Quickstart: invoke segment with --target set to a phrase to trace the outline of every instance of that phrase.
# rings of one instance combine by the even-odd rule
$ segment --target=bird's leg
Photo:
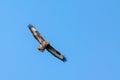
[[[43,41],[41,46],[37,48],[39,49],[37,50],[40,50],[42,53],[44,51],[47,45],[49,45],[49,42]]]

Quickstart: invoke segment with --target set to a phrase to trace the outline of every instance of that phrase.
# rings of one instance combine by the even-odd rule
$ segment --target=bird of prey
[[[64,62],[66,61],[66,59],[63,55],[50,45],[50,43],[46,41],[36,29],[33,25],[29,24],[28,26],[34,37],[34,38],[42,45],[38,47],[38,51],[39,49],[42,53],[46,48],[47,51],[51,53],[51,54]]]

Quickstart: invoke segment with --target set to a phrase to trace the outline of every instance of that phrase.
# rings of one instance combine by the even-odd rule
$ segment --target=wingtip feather
[[[63,57],[62,61],[65,62],[67,61],[66,57]]]

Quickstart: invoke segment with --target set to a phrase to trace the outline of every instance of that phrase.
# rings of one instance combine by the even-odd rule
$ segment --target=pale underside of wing
[[[61,54],[60,52],[59,52],[54,48],[50,45],[49,44],[46,48],[51,54],[64,62],[66,61],[66,58],[62,55]]]
[[[41,35],[35,28],[33,25],[28,25],[29,28],[35,38],[40,44],[44,41],[46,40],[41,36]]]
[[[37,31],[36,30],[37,35],[36,36],[36,40],[40,43],[42,44],[44,40],[45,42],[45,39],[40,35],[41,34]]]

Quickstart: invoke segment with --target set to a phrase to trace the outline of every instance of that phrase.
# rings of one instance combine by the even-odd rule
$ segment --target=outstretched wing
[[[61,54],[60,52],[59,52],[50,45],[49,44],[46,48],[50,53],[56,57],[64,62],[66,61],[66,58],[62,55]]]
[[[44,42],[42,41],[46,41],[45,40],[38,31],[37,31],[33,25],[29,24],[28,26],[33,35],[37,41],[41,44]]]

